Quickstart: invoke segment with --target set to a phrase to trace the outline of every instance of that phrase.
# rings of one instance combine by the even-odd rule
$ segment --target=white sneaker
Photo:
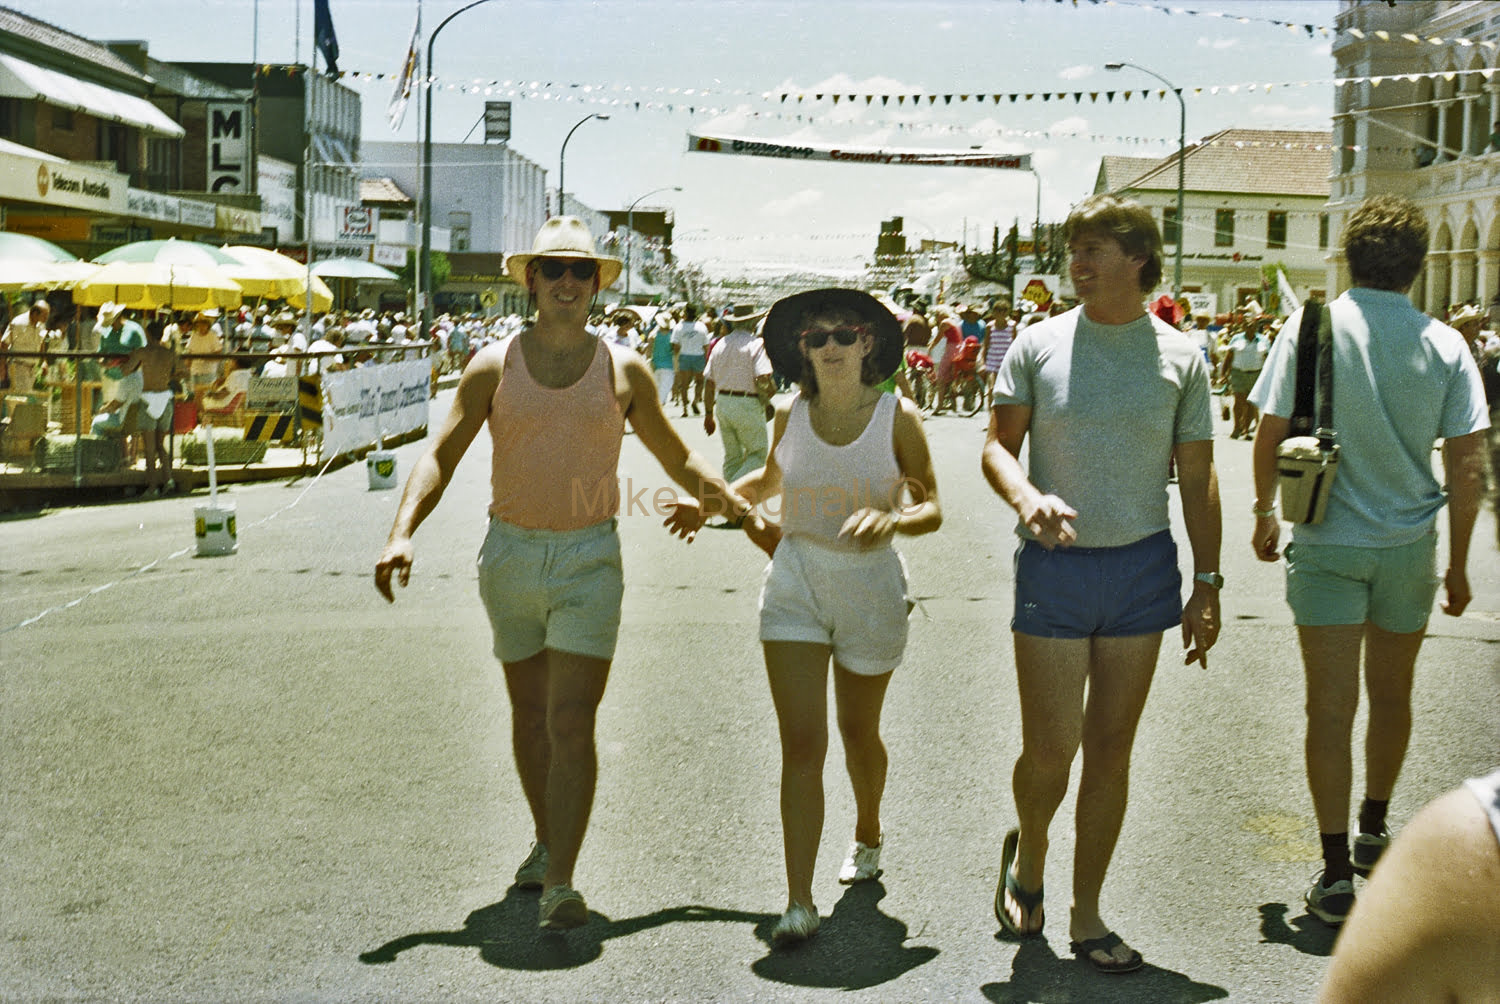
[[[810,910],[799,903],[793,903],[778,921],[772,932],[771,938],[773,946],[778,947],[790,946],[804,941],[816,933],[820,925],[820,918],[815,909]]]
[[[534,843],[528,856],[515,873],[515,886],[521,889],[538,889],[542,887],[548,866],[548,850],[542,843]]]
[[[882,874],[879,864],[881,845],[869,846],[855,840],[838,874],[838,882],[846,885],[875,879]]]

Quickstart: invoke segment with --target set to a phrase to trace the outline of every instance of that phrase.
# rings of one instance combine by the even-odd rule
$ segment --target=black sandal
[[[1043,904],[1044,888],[1039,886],[1035,891],[1023,890],[1012,874],[1011,867],[1017,854],[1019,833],[1018,829],[1011,829],[1004,838],[1001,867],[1002,875],[995,894],[994,907],[995,915],[1005,933],[1017,938],[1033,938],[1041,934],[1045,921],[1034,930],[1024,930],[1012,921],[1005,907],[1005,896],[1007,892],[1026,915],[1032,915]]]
[[[1087,960],[1098,972],[1110,974],[1120,974],[1132,972],[1143,967],[1143,958],[1137,950],[1130,948],[1130,957],[1123,961],[1113,958],[1113,950],[1124,943],[1122,938],[1116,933],[1112,931],[1100,937],[1083,941],[1071,941],[1070,950],[1082,960]],[[1092,954],[1097,951],[1107,956],[1104,960],[1096,959]]]

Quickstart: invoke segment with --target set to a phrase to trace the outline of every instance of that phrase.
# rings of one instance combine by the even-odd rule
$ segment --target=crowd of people
[[[1001,843],[994,916],[1010,938],[1042,933],[1048,832],[1081,751],[1068,936],[1076,957],[1104,974],[1139,970],[1144,958],[1107,923],[1102,891],[1127,807],[1131,749],[1166,631],[1180,628],[1185,660],[1205,667],[1220,630],[1222,520],[1214,455],[1213,392],[1221,382],[1245,401],[1234,435],[1254,438],[1255,519],[1247,542],[1261,561],[1282,561],[1307,682],[1306,768],[1325,864],[1304,895],[1309,913],[1336,927],[1355,915],[1355,874],[1372,875],[1393,840],[1386,813],[1409,735],[1411,676],[1438,589],[1444,614],[1459,616],[1470,600],[1466,568],[1483,478],[1480,450],[1492,415],[1479,369],[1489,346],[1420,313],[1405,296],[1426,255],[1427,228],[1410,202],[1377,196],[1351,216],[1344,241],[1355,285],[1329,306],[1341,461],[1323,522],[1294,524],[1292,547],[1278,548],[1276,448],[1290,432],[1300,311],[1279,325],[1248,303],[1217,326],[1146,310],[1145,295],[1161,281],[1161,236],[1148,210],[1128,200],[1096,195],[1073,209],[1064,228],[1078,306],[1020,314],[1006,303],[930,309],[851,289],[813,289],[758,308],[589,311],[620,270],[576,219],[554,218],[506,269],[533,296],[535,320],[472,358],[445,426],[411,474],[374,580],[387,601],[411,575],[413,539],[478,430],[488,428],[494,448],[490,529],[480,557],[480,589],[512,701],[514,754],[536,833],[515,884],[540,890],[539,925],[559,931],[588,923],[588,907],[572,884],[595,787],[594,721],[618,638],[622,581],[617,533],[619,446],[627,423],[684,491],[664,523],[689,542],[709,518],[720,517],[770,557],[759,600],[759,632],[781,744],[780,801],[788,896],[770,940],[789,948],[818,931],[813,868],[822,834],[830,675],[857,811],[840,883],[880,876],[887,754],[878,729],[886,686],[904,656],[910,599],[894,537],[935,532],[943,521],[921,413],[896,383],[908,349],[978,339],[994,385],[981,469],[998,497],[1017,516],[1013,636],[1023,747],[1012,776],[1016,821]],[[1363,654],[1370,709],[1364,797],[1350,851],[1351,735]],[[683,442],[665,416],[670,406],[725,431],[723,476]],[[1167,501],[1176,482],[1193,572],[1186,599]],[[1447,571],[1437,574],[1437,514],[1449,508]],[[1430,457],[1442,443],[1446,486],[1434,478]],[[1337,963],[1351,984],[1360,960]]]

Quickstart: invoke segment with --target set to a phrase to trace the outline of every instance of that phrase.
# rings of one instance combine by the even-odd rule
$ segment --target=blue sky
[[[1155,70],[1186,91],[1188,142],[1229,127],[1327,129],[1333,102],[1331,38],[1269,23],[1274,19],[1332,27],[1338,5],[1332,0],[1176,0],[1172,4],[1038,0],[595,0],[496,0],[455,17],[435,42],[434,140],[459,142],[481,116],[485,100],[513,100],[513,148],[546,167],[555,185],[559,148],[570,127],[592,112],[611,116],[580,127],[567,146],[568,190],[600,208],[622,207],[658,186],[683,186],[642,202],[676,208],[678,254],[717,272],[772,261],[849,268],[871,252],[881,219],[903,215],[908,235],[988,244],[992,227],[1034,217],[1038,187],[1031,172],[790,162],[686,152],[688,133],[863,146],[1031,153],[1041,179],[1042,219],[1057,219],[1090,191],[1101,155],[1165,156],[1177,147],[1176,99],[983,102],[831,102],[828,94],[957,95],[1160,89],[1161,83],[1132,69],[1108,73],[1102,64],[1124,60]],[[311,58],[312,0],[71,0],[11,0],[11,6],[90,39],[144,39],[159,59],[285,62]],[[416,13],[416,0],[329,0],[346,72],[392,74],[400,65]],[[366,138],[418,139],[413,108],[398,135],[385,122],[390,80],[349,81],[363,98]],[[423,0],[423,21],[428,29],[464,5],[458,0]]]

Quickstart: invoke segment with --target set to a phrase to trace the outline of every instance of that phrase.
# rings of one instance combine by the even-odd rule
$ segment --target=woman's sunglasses
[[[538,261],[538,268],[543,277],[549,280],[557,280],[562,278],[565,273],[570,271],[574,277],[580,280],[588,280],[593,278],[597,271],[597,262],[591,259],[565,260],[543,258]]]
[[[831,329],[813,329],[805,331],[800,335],[806,349],[822,349],[831,337],[839,346],[852,346],[863,335],[867,333],[865,328],[853,326],[845,326]]]

